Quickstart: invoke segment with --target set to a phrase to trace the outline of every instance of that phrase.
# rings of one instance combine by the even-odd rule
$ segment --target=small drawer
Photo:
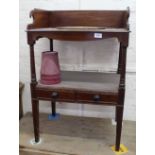
[[[98,103],[112,103],[117,102],[117,95],[113,94],[109,94],[95,93],[82,92],[78,92],[80,93],[77,93],[77,101],[82,102]]]
[[[54,99],[58,101],[69,101],[67,102],[71,101],[74,101],[75,99],[75,93],[72,91],[59,90],[55,89],[51,90],[44,90],[38,89],[37,92],[37,98],[44,100],[50,100]]]

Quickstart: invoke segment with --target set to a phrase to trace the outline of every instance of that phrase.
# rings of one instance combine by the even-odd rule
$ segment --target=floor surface
[[[33,135],[32,114],[28,113],[20,120],[20,155],[115,155],[115,154],[110,147],[115,144],[115,130],[116,126],[112,124],[110,119],[95,118],[85,117],[67,116],[61,115],[59,120],[53,121],[48,121],[48,115],[41,113],[40,116],[40,130],[41,142],[38,144],[33,144]],[[121,143],[125,145],[128,148],[129,152],[123,155],[135,155],[136,147],[135,133],[136,123],[132,121],[124,121],[123,124],[122,139]]]

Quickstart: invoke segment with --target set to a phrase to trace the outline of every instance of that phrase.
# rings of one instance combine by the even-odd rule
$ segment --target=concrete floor
[[[40,144],[32,144],[33,135],[33,131],[32,118],[31,113],[27,113],[20,121],[20,155],[115,155],[115,154],[110,147],[115,144],[115,126],[111,124],[111,120],[109,119],[81,117],[69,116],[65,116],[61,115],[60,119],[56,121],[47,121],[48,114],[40,114],[40,126],[41,140]],[[124,121],[123,124],[122,139],[122,143],[128,148],[129,152],[124,155],[135,155],[136,146],[135,133],[135,129],[136,125],[135,122],[129,121]]]

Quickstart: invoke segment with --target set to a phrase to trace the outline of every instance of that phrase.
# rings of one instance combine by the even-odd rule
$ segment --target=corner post
[[[56,113],[56,101],[51,101],[51,106],[52,116],[55,117]],[[53,51],[53,39],[49,39],[50,43],[50,51]]]
[[[39,101],[37,100],[36,93],[36,88],[37,82],[36,75],[35,64],[34,49],[34,43],[30,43],[32,44],[29,44],[30,48],[30,63],[31,77],[31,81],[30,85],[31,91],[31,95],[32,111],[33,118],[34,134],[36,144],[38,141],[39,143]]]
[[[126,57],[127,49],[127,45],[122,45],[124,44],[120,43],[119,60],[118,65],[118,69],[117,73],[120,74],[120,80],[119,89],[118,106],[116,108],[116,119],[117,123],[116,130],[116,145],[115,150],[118,151],[119,151],[120,147],[121,136],[122,128],[123,114],[124,106],[125,90],[125,85],[126,69]]]

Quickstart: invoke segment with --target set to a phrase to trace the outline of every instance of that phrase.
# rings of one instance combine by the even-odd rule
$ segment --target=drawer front
[[[77,101],[82,102],[98,103],[116,103],[118,100],[117,95],[113,94],[107,94],[95,93],[91,93],[79,92],[81,93],[77,93]]]
[[[43,90],[39,89],[38,91],[37,89],[37,98],[39,99],[46,100],[50,100],[55,99],[57,101],[74,101],[75,99],[75,94],[74,92],[70,90],[68,91],[53,89],[54,90],[50,90],[46,91],[48,90]]]

